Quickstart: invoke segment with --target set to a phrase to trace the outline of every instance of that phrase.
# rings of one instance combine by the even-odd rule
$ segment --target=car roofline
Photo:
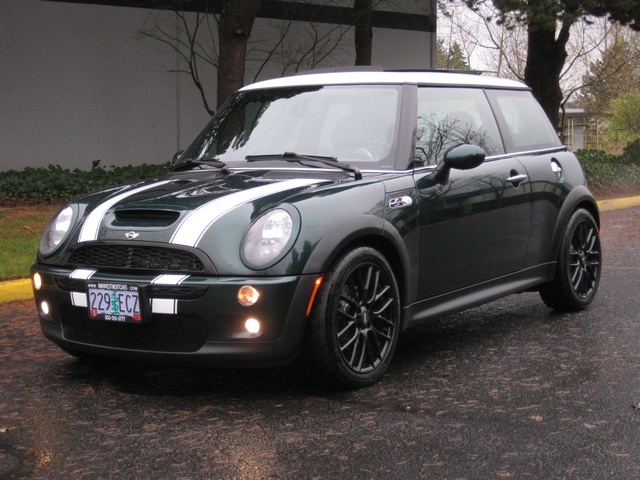
[[[529,87],[522,83],[512,80],[502,78],[479,75],[475,72],[471,71],[467,73],[443,71],[404,71],[354,70],[332,72],[320,71],[316,72],[312,71],[301,74],[262,81],[242,87],[241,91],[260,89],[306,86],[347,85],[400,85],[405,84],[460,87],[476,87],[510,89],[529,90]]]

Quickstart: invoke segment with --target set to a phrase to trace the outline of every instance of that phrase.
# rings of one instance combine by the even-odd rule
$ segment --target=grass
[[[40,205],[36,207],[28,206],[4,207],[0,208],[0,259],[0,281],[13,279],[26,278],[29,274],[29,268],[35,261],[39,240],[45,227],[59,207],[50,205]]]

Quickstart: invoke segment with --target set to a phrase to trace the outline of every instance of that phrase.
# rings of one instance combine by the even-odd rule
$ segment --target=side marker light
[[[316,279],[308,304],[306,312],[306,314],[307,318],[311,313],[314,301],[318,291],[321,285],[323,280],[323,279],[322,275]]]

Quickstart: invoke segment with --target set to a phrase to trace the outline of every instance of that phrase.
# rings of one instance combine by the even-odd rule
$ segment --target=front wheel
[[[383,375],[392,358],[399,336],[401,311],[399,290],[393,271],[385,257],[377,250],[367,247],[359,247],[348,252],[339,258],[325,278],[313,316],[310,334],[311,354],[321,373],[331,381],[349,388],[358,388],[374,383]]]
[[[594,298],[599,285],[602,263],[602,253],[598,227],[593,217],[587,210],[577,209],[569,220],[564,232],[557,261],[555,276],[554,280],[540,288],[540,295],[547,306],[560,311],[575,311],[584,309]]]

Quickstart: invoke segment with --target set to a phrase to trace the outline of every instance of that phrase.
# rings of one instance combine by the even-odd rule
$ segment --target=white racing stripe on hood
[[[107,200],[94,209],[87,217],[82,227],[78,241],[79,242],[92,241],[97,240],[98,232],[104,216],[111,207],[120,201],[126,198],[149,189],[163,185],[170,182],[169,180],[159,182],[155,183],[127,191]]]
[[[269,195],[322,182],[322,179],[292,179],[236,192],[214,200],[201,206],[187,215],[172,236],[170,243],[194,247],[196,246],[204,234],[219,217],[239,206]]]

